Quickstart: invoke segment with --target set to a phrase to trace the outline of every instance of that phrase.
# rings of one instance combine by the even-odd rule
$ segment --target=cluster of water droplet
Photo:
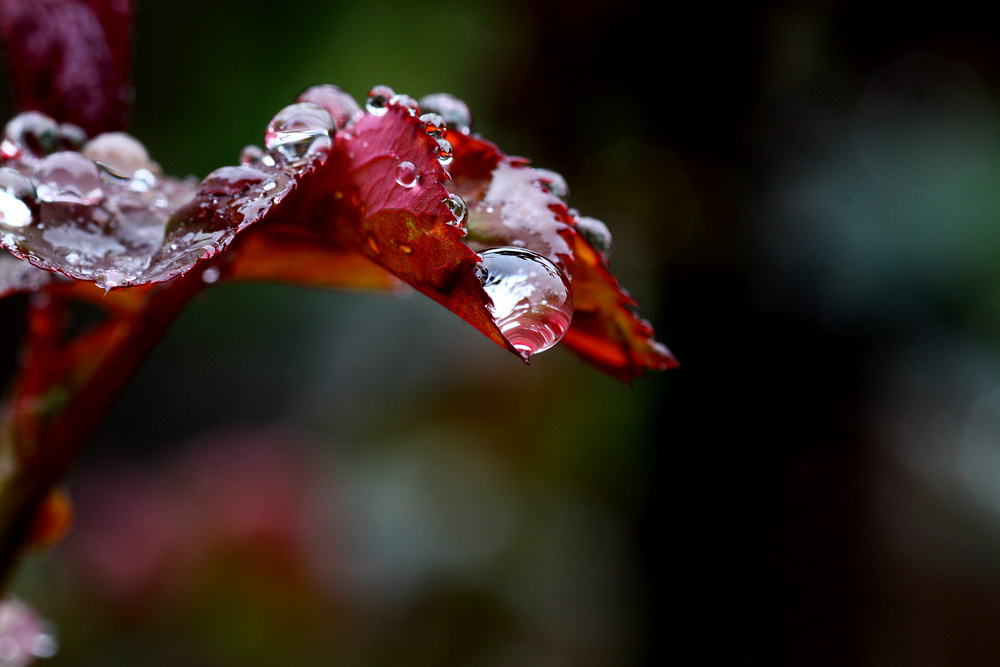
[[[5,127],[0,145],[0,243],[16,254],[75,278],[92,280],[108,288],[129,282],[145,269],[162,242],[165,224],[171,212],[193,195],[193,183],[163,178],[158,165],[152,161],[141,143],[125,133],[105,133],[89,139],[79,127],[59,123],[41,112],[27,111],[13,118]]]
[[[574,309],[570,281],[556,265],[540,254],[523,248],[505,247],[489,249],[480,253],[482,261],[478,268],[480,281],[493,303],[491,312],[497,325],[507,340],[519,351],[526,356],[542,352],[559,342],[570,325]]]
[[[366,96],[365,111],[374,116],[384,116],[390,107],[400,107],[419,120],[422,129],[435,143],[434,155],[447,174],[447,169],[453,160],[453,147],[447,136],[450,131],[468,134],[472,130],[473,119],[468,107],[462,100],[449,94],[441,93],[426,96],[418,100],[408,95],[398,94],[389,86],[379,85],[372,88]],[[394,173],[395,184],[405,188],[413,188],[420,185],[422,176],[419,166],[410,160],[401,159]],[[468,206],[458,193],[451,193],[443,202],[454,218],[448,223],[464,231],[468,215]]]

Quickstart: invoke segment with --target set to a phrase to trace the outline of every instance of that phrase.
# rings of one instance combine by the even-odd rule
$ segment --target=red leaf
[[[47,154],[7,138],[0,151],[5,166],[0,201],[12,207],[0,212],[0,245],[35,265],[111,289],[166,281],[191,271],[200,261],[216,258],[201,269],[204,280],[265,280],[319,286],[387,289],[403,281],[447,307],[498,344],[526,360],[539,347],[514,337],[523,325],[524,282],[500,282],[483,252],[499,247],[502,258],[542,255],[553,282],[531,287],[549,313],[561,283],[571,282],[576,311],[563,341],[583,358],[621,380],[677,365],[669,351],[654,340],[651,326],[632,312],[636,305],[611,274],[605,254],[611,242],[603,223],[581,217],[565,204],[566,188],[559,175],[503,154],[495,145],[455,129],[447,139],[441,118],[417,117],[416,104],[398,97],[365,114],[337,88],[320,86],[299,98],[315,101],[291,105],[278,113],[265,134],[266,148],[246,147],[240,165],[218,168],[197,187],[147,172],[141,179],[135,165],[157,169],[145,153],[126,141],[135,163],[120,173],[71,150]],[[15,270],[10,264],[0,276],[0,289],[38,289],[34,273]],[[543,320],[559,337],[569,314],[564,308],[559,319]],[[16,195],[28,175],[37,186],[37,197]],[[33,130],[24,137],[43,147],[44,132]],[[55,161],[74,178],[47,173]],[[96,139],[80,149],[94,160],[93,152]],[[513,316],[493,310],[514,307]],[[134,305],[123,300],[123,313]]]
[[[241,246],[250,246],[252,237],[262,235],[255,243],[278,251],[292,239],[326,250],[334,261],[345,252],[358,253],[459,315],[502,347],[519,354],[502,335],[487,308],[489,300],[476,274],[479,256],[462,241],[465,233],[448,204],[451,194],[443,184],[447,176],[438,158],[439,144],[424,130],[424,124],[403,105],[389,105],[383,114],[364,114],[347,130],[339,132],[325,162],[301,174],[297,185],[242,242]],[[416,179],[410,188],[397,182],[398,169],[410,170],[404,176]],[[249,267],[251,263],[238,259],[241,265]]]
[[[470,206],[468,243],[481,250],[492,246],[511,245],[526,247],[547,257],[570,274],[574,303],[573,319],[561,343],[602,370],[622,380],[641,375],[645,370],[664,370],[677,367],[677,362],[668,349],[654,339],[652,327],[633,312],[636,303],[623,289],[610,271],[605,254],[586,238],[588,220],[567,207],[559,195],[565,196],[565,186],[560,176],[547,170],[531,168],[525,159],[506,156],[493,144],[462,133],[449,134],[454,150],[454,161],[451,168],[455,186]]]
[[[124,128],[131,98],[129,82],[131,50],[132,0],[0,0],[0,33],[4,42],[10,79],[16,100],[21,109],[42,111],[60,122],[76,123],[90,134]]]

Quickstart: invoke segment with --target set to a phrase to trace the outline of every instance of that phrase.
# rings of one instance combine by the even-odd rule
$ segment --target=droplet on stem
[[[569,326],[573,315],[573,300],[569,281],[563,272],[544,256],[523,248],[505,247],[483,251],[479,276],[484,289],[493,301],[492,314],[499,329],[515,349],[527,357],[550,348],[562,338]]]

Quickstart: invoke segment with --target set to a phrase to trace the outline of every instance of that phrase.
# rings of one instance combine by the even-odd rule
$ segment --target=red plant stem
[[[148,355],[191,298],[205,288],[199,271],[176,278],[155,289],[139,311],[122,324],[118,337],[97,362],[96,367],[57,415],[47,417],[44,425],[37,424],[30,453],[19,452],[6,461],[0,460],[0,598],[6,592],[25,545],[25,541],[39,507],[56,484],[60,482]],[[19,416],[7,409],[0,424],[0,434],[17,432],[10,426]],[[17,451],[17,443],[8,443],[7,449]]]

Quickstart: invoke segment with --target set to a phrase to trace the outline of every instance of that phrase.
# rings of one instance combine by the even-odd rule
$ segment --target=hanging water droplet
[[[395,97],[395,93],[389,86],[383,85],[379,85],[372,88],[367,95],[366,102],[366,108],[369,113],[373,115],[381,115],[385,114],[392,98]]]
[[[37,199],[44,202],[57,202],[90,206],[98,204],[104,196],[103,183],[97,165],[91,160],[78,153],[70,151],[62,151],[45,157],[39,163],[33,175],[36,183]]]
[[[447,124],[443,117],[435,113],[426,113],[420,117],[425,132],[436,139],[443,139],[447,132]]]
[[[443,118],[450,129],[466,134],[471,133],[473,122],[472,115],[467,105],[457,97],[446,93],[439,93],[426,96],[420,99],[419,103],[424,112],[432,112]]]
[[[95,279],[95,283],[98,287],[103,289],[107,292],[114,288],[124,286],[127,282],[127,277],[122,273],[116,270],[108,270],[98,275]]]
[[[331,146],[330,131],[334,122],[326,110],[312,103],[296,103],[286,107],[277,113],[268,124],[264,140],[265,146],[272,154],[277,153],[290,160],[296,160],[308,157]]]
[[[611,233],[607,226],[601,221],[595,218],[589,217],[579,217],[577,220],[577,231],[589,242],[592,247],[608,257],[611,252],[613,241]]]
[[[33,201],[35,194],[34,188],[29,178],[14,169],[6,168],[0,168],[0,224],[10,227],[22,227],[31,223],[31,212],[27,202]]]
[[[560,340],[569,326],[573,315],[573,302],[569,280],[553,263],[540,254],[521,248],[494,248],[481,253],[482,263],[478,275],[485,291],[493,301],[492,314],[497,325],[509,342],[526,357],[550,348]]]
[[[569,196],[569,190],[566,182],[562,175],[554,171],[546,169],[536,168],[532,171],[535,177],[535,183],[544,191],[554,195],[565,202]]]
[[[408,188],[414,187],[418,182],[420,173],[418,168],[413,162],[407,161],[401,161],[397,167],[395,177],[396,182],[401,186]]]
[[[468,209],[464,200],[458,194],[451,194],[444,202],[454,216],[455,220],[454,224],[458,226],[464,226],[468,213]]]
[[[437,159],[442,166],[449,166],[453,160],[453,148],[451,144],[447,139],[440,138],[436,140],[438,145],[437,155]]]
[[[340,131],[351,125],[361,112],[359,105],[351,95],[336,85],[328,84],[320,84],[309,88],[299,95],[296,101],[316,104],[327,111],[333,120],[333,128]]]

